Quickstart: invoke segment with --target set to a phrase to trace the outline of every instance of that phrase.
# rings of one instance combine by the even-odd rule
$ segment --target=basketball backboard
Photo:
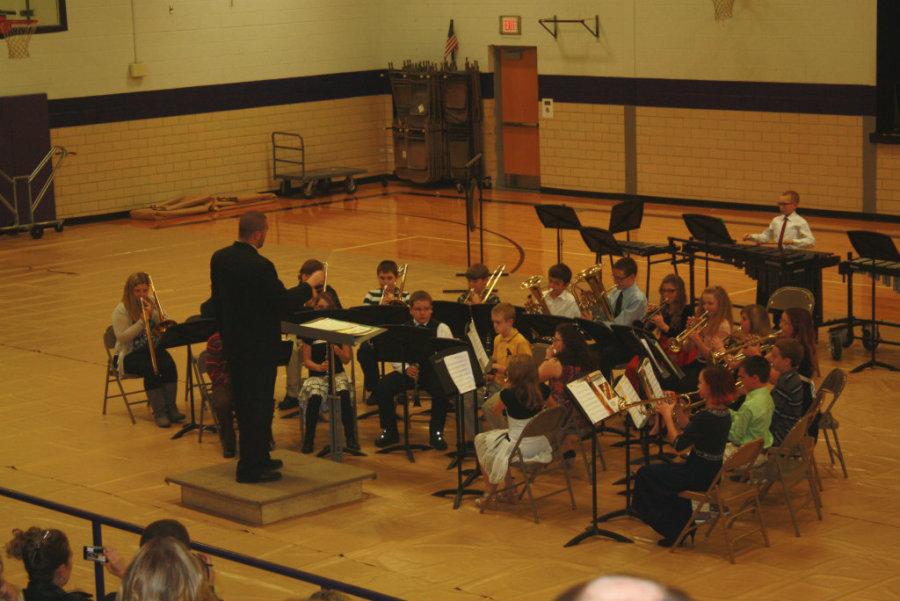
[[[34,19],[38,21],[38,27],[36,33],[45,33],[63,31],[67,30],[66,7],[66,0],[0,0],[0,14],[9,19]]]

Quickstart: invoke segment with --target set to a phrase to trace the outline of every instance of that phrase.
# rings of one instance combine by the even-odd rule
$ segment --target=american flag
[[[447,38],[445,45],[443,54],[445,62],[449,56],[452,63],[456,61],[456,54],[459,47],[459,43],[454,30],[454,22],[451,18]]]

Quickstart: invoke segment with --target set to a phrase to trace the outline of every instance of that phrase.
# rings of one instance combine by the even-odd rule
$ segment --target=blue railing
[[[403,601],[402,599],[325,577],[216,547],[192,541],[191,547],[196,550],[219,558],[322,587],[335,590],[372,601]],[[139,535],[143,533],[143,528],[134,524],[76,508],[30,495],[6,488],[0,486],[0,496],[5,497],[89,521],[92,527],[93,545],[102,547],[102,525]],[[105,595],[105,587],[103,565],[97,562],[94,567],[96,600],[101,601]]]

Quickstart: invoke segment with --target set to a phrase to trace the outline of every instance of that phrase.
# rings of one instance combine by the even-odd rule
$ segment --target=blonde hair
[[[716,300],[717,306],[717,311],[713,314],[709,315],[709,321],[705,333],[709,336],[715,336],[720,329],[723,322],[727,323],[731,326],[733,319],[733,310],[731,302],[727,292],[720,286],[713,286],[707,288],[702,292],[701,297],[708,294],[712,296]]]
[[[182,543],[171,537],[154,538],[143,545],[124,574],[119,596],[120,601],[215,601],[216,598],[208,581],[201,560]]]
[[[763,306],[756,304],[751,304],[743,307],[740,312],[742,316],[746,316],[750,324],[750,330],[747,334],[762,336],[768,335],[772,330],[767,310]]]
[[[505,302],[501,302],[494,306],[491,311],[492,316],[500,317],[506,320],[514,320],[516,315],[515,308],[511,303]]]
[[[135,299],[133,292],[135,287],[142,284],[150,286],[150,278],[148,274],[144,272],[135,272],[128,276],[123,289],[122,302],[133,322],[135,322],[141,319],[142,311],[141,303]]]

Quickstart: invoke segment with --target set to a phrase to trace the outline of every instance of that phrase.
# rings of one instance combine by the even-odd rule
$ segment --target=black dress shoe
[[[233,458],[237,455],[235,449],[223,449],[223,458]]]
[[[277,405],[278,410],[283,411],[299,407],[299,399],[296,397],[286,395]]]
[[[277,470],[282,468],[284,464],[282,460],[278,459],[271,458],[265,463],[264,468],[266,470]]]
[[[436,431],[430,434],[430,446],[439,451],[447,450],[448,446],[444,439],[441,431]]]
[[[376,447],[381,448],[387,447],[391,445],[399,443],[399,434],[397,431],[383,430],[375,440],[374,443]]]
[[[368,397],[366,398],[365,403],[368,406],[374,406],[378,405],[378,400],[375,398],[374,393],[370,393]]]
[[[236,479],[238,483],[260,483],[277,481],[282,479],[282,475],[279,471],[271,470],[266,470],[258,473],[243,475],[238,475]]]

